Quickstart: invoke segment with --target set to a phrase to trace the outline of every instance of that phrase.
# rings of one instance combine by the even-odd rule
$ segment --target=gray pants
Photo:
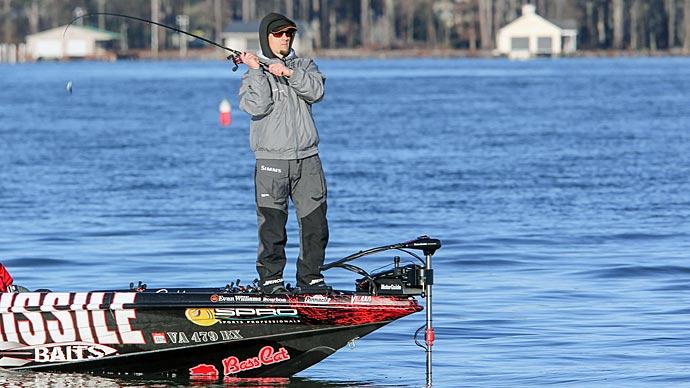
[[[259,243],[257,259],[257,267],[262,287],[266,289],[283,283],[283,271],[286,263],[285,246],[287,241],[286,226],[288,214],[288,198],[291,198],[296,208],[300,230],[300,253],[297,265],[297,286],[302,287],[314,286],[324,282],[319,268],[324,263],[326,245],[329,237],[326,217],[327,203],[327,190],[321,162],[318,154],[301,160],[288,160],[256,159],[255,182]]]

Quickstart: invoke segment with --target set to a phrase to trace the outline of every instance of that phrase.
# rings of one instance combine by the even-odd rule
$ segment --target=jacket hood
[[[277,13],[270,13],[261,20],[259,30],[259,41],[263,55],[268,58],[278,58],[272,51],[268,43],[268,34],[279,30],[288,26],[294,27],[296,30],[296,24],[291,20],[285,16]],[[294,40],[294,34],[290,41],[290,51],[292,52],[291,48]]]

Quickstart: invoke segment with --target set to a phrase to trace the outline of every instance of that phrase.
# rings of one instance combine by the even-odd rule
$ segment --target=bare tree
[[[369,0],[360,0],[360,21],[361,43],[362,47],[367,48],[369,47],[370,25],[370,9]]]
[[[396,32],[395,24],[396,16],[394,0],[384,0],[384,6],[385,30],[385,34],[384,43],[387,48],[391,48],[395,39],[395,30]]]
[[[298,9],[299,7],[299,18],[304,21],[308,21],[310,18],[310,0],[299,0],[300,3]]]
[[[7,43],[13,42],[14,38],[14,24],[12,20],[12,15],[11,0],[4,0],[3,3],[2,15],[3,19],[3,41]]]
[[[619,49],[623,48],[624,21],[623,18],[623,0],[613,0],[613,44],[614,48]]]
[[[320,0],[319,8],[320,10],[317,14],[320,20],[320,28],[319,33],[321,37],[321,46],[329,46],[329,24],[330,8],[328,0]]]
[[[426,11],[426,20],[427,34],[426,38],[428,44],[435,46],[437,41],[435,24],[434,17],[433,6],[434,0],[427,0]]]
[[[415,1],[407,1],[403,3],[403,8],[405,15],[405,31],[406,37],[405,41],[409,44],[414,43],[414,20],[416,5]]]
[[[587,36],[591,43],[592,37],[596,36],[596,29],[594,8],[594,4],[593,0],[587,0],[585,4],[585,29]]]
[[[597,38],[599,46],[602,47],[607,43],[607,12],[608,8],[604,2],[599,2],[597,14]]]
[[[105,0],[98,0],[97,3],[97,9],[99,13],[102,13],[106,11]],[[102,30],[106,29],[105,28],[105,15],[100,14],[102,15],[98,15],[98,28]]]
[[[153,24],[151,26],[151,50],[154,56],[158,56],[159,42],[159,27]],[[159,22],[160,12],[160,5],[159,0],[151,0],[151,20],[155,22]]]
[[[245,23],[246,22],[253,20],[256,18],[255,12],[255,8],[256,4],[254,1],[250,0],[242,0],[242,19]]]
[[[39,32],[39,26],[40,18],[38,0],[32,0],[29,12],[29,32],[33,34]]]
[[[477,35],[476,10],[474,6],[473,6],[468,9],[469,17],[469,28],[467,29],[468,33],[468,37],[469,47],[470,52],[475,52],[477,49]]]
[[[480,37],[481,45],[482,49],[487,50],[491,49],[493,45],[492,38],[492,29],[493,31],[492,23],[493,11],[492,6],[493,0],[478,0]]]
[[[337,28],[337,14],[335,4],[331,4],[328,8],[328,29],[327,27],[328,33],[328,44],[330,48],[336,48]],[[324,0],[327,2],[329,0]]]
[[[684,25],[683,48],[683,52],[686,54],[690,54],[690,0],[684,0]]]
[[[285,1],[285,5],[284,6],[286,10],[286,12],[285,14],[288,18],[293,19],[294,19],[294,1],[292,0],[283,0]]]
[[[506,24],[505,11],[505,0],[499,0],[494,3],[494,27],[492,32],[492,36],[496,36],[496,31],[501,28]]]
[[[514,20],[518,15],[518,9],[517,0],[508,0],[508,6],[509,4],[507,19],[510,21]]]
[[[320,0],[311,0],[311,9],[317,17],[312,19],[312,26],[314,33],[314,41],[315,47],[323,47],[323,43],[321,31],[321,17],[319,17],[320,13],[321,15]]]
[[[59,26],[59,12],[56,10],[59,8],[59,4],[57,4],[57,0],[48,0],[48,3],[47,8],[54,10],[54,12],[50,12],[50,24],[51,28],[53,28]]]
[[[173,6],[169,0],[155,0],[160,3],[159,14],[158,20],[162,21],[166,20],[167,15],[174,14],[174,10]],[[167,46],[168,32],[170,31],[164,28],[158,28],[158,44],[159,48],[165,49]]]
[[[668,16],[667,21],[667,36],[668,48],[671,48],[675,46],[675,40],[676,18],[676,0],[665,0],[665,4],[666,10]]]
[[[455,4],[452,12],[454,16],[452,20],[454,29],[458,39],[457,43],[461,46],[466,46],[473,54],[477,49],[478,36],[477,31],[478,25],[477,21],[478,17],[478,2],[474,0],[455,2]]]
[[[638,22],[639,22],[641,10],[641,5],[639,0],[632,0],[632,4],[630,8],[630,48],[634,50],[638,50],[640,48],[639,33],[640,26]]]
[[[555,6],[553,12],[553,14],[556,20],[563,20],[564,18],[565,4],[565,0],[555,0]]]
[[[346,46],[350,48],[355,47],[355,35],[354,31],[357,31],[357,27],[355,26],[354,7],[346,7],[346,13],[345,22],[347,26],[346,41]]]
[[[224,19],[222,1],[220,0],[213,0],[214,29],[214,38],[216,41],[220,41],[222,36],[223,28],[223,21]]]

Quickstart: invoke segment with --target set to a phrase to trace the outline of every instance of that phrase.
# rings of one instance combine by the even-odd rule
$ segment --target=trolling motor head
[[[431,238],[428,236],[424,235],[413,240],[399,244],[403,248],[411,249],[422,250],[425,256],[430,256],[434,254],[442,245],[440,240]]]

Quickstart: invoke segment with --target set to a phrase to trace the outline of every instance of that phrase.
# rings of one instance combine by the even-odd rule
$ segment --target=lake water
[[[330,261],[364,248],[407,240],[425,234],[442,239],[444,247],[436,254],[434,380],[438,386],[671,386],[690,384],[690,58],[579,59],[512,62],[501,60],[320,60],[319,65],[328,78],[326,99],[313,107],[322,142],[320,148],[329,187]],[[255,278],[256,223],[253,194],[253,156],[248,147],[248,116],[236,108],[240,76],[226,62],[86,62],[0,65],[0,258],[20,285],[57,290],[122,288],[141,279],[150,286],[221,286],[240,277],[247,282]],[[416,314],[387,326],[291,379],[294,386],[423,386],[425,354],[411,341],[415,329],[423,324],[424,314]],[[2,372],[0,382],[11,384],[111,385],[156,383],[84,376]],[[298,237],[295,216],[290,214],[287,277],[293,279]],[[224,97],[233,103],[233,124],[228,128],[219,127],[217,108]],[[353,289],[353,274],[332,269],[326,279],[337,288]],[[387,264],[393,255],[383,255],[361,264],[370,269]],[[72,80],[73,94],[64,88]]]

